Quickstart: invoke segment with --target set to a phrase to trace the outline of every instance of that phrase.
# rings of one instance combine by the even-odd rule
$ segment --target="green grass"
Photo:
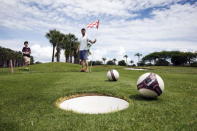
[[[53,131],[57,130],[68,131],[103,131],[107,130],[126,131],[136,130],[155,131],[161,130],[167,131],[182,130],[197,131],[197,68],[185,67],[149,67],[154,70],[146,71],[129,71],[117,66],[95,66],[92,73],[84,73],[78,72],[80,67],[79,65],[60,63],[47,63],[30,66],[30,71],[24,71],[20,68],[15,69],[15,73],[8,73],[8,69],[0,69],[0,131],[18,130],[23,131]],[[78,93],[99,93],[108,95],[112,95],[126,99],[131,105],[125,110],[113,113],[96,115],[80,114],[62,110],[56,107],[55,103],[58,98]],[[165,92],[158,99],[152,100],[148,100],[141,97],[136,89],[136,82],[139,76],[144,73],[150,71],[159,74],[163,79],[165,83]],[[110,82],[106,81],[106,71],[115,67],[120,72],[120,79],[116,82]]]

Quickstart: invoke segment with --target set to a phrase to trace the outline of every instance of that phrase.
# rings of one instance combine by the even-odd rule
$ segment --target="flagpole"
[[[98,32],[99,22],[100,22],[98,18],[97,27],[96,26],[97,29],[95,39],[98,37]]]
[[[97,30],[95,36],[95,40],[97,38],[98,32],[99,22],[99,18],[96,23],[95,21],[92,25],[92,22],[91,24],[87,24],[89,25],[85,28],[89,28],[90,27],[91,28],[95,26],[95,22],[96,24],[96,26]],[[93,53],[91,53],[92,57],[92,59],[90,65],[89,72],[92,72],[92,67],[93,57]],[[88,67],[89,67],[89,66],[88,65]]]
[[[96,25],[97,31],[96,30],[95,40],[98,36],[98,30],[99,24],[99,20],[98,18],[97,27]],[[92,55],[91,53],[92,57],[90,68],[90,72],[92,72],[92,68],[93,58],[93,52]]]

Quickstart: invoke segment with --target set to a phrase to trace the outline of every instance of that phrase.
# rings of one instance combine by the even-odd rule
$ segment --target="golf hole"
[[[84,114],[100,114],[114,112],[122,110],[128,108],[129,104],[128,102],[122,99],[115,97],[99,95],[84,95],[82,96],[73,97],[69,98],[60,100],[57,105],[58,105],[58,107],[64,110],[71,111]]]

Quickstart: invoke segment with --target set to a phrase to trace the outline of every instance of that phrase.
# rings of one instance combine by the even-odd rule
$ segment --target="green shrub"
[[[106,64],[109,65],[115,65],[115,63],[113,61],[109,60],[109,62],[108,60]]]
[[[145,62],[143,61],[141,61],[136,64],[139,66],[145,66]]]
[[[197,67],[197,62],[194,62],[192,63],[191,64],[192,67]]]
[[[120,60],[122,61],[118,61],[118,65],[121,66],[126,66],[126,64],[125,60]]]
[[[158,66],[168,66],[169,64],[169,62],[163,59],[158,59],[160,60],[157,60],[155,65]]]
[[[172,56],[171,61],[173,64],[173,65],[177,66],[175,65],[183,65],[187,63],[187,59],[186,56],[185,56],[181,54],[176,54]]]
[[[91,62],[92,62],[92,65],[102,65],[102,61],[91,61],[89,63],[90,66]]]

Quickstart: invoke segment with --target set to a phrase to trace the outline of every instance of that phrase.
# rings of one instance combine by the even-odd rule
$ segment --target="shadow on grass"
[[[21,71],[30,71],[30,69],[22,68],[17,70]]]
[[[104,80],[106,82],[118,82],[116,81]]]
[[[134,98],[134,100],[143,101],[157,101],[159,99],[157,98],[150,98],[144,97],[138,94],[134,95],[130,95],[129,98],[133,100]]]
[[[0,129],[2,131],[6,131],[16,129],[14,130],[19,130],[18,127],[18,125],[16,123],[12,122],[2,122],[4,123],[0,123],[1,124]]]

